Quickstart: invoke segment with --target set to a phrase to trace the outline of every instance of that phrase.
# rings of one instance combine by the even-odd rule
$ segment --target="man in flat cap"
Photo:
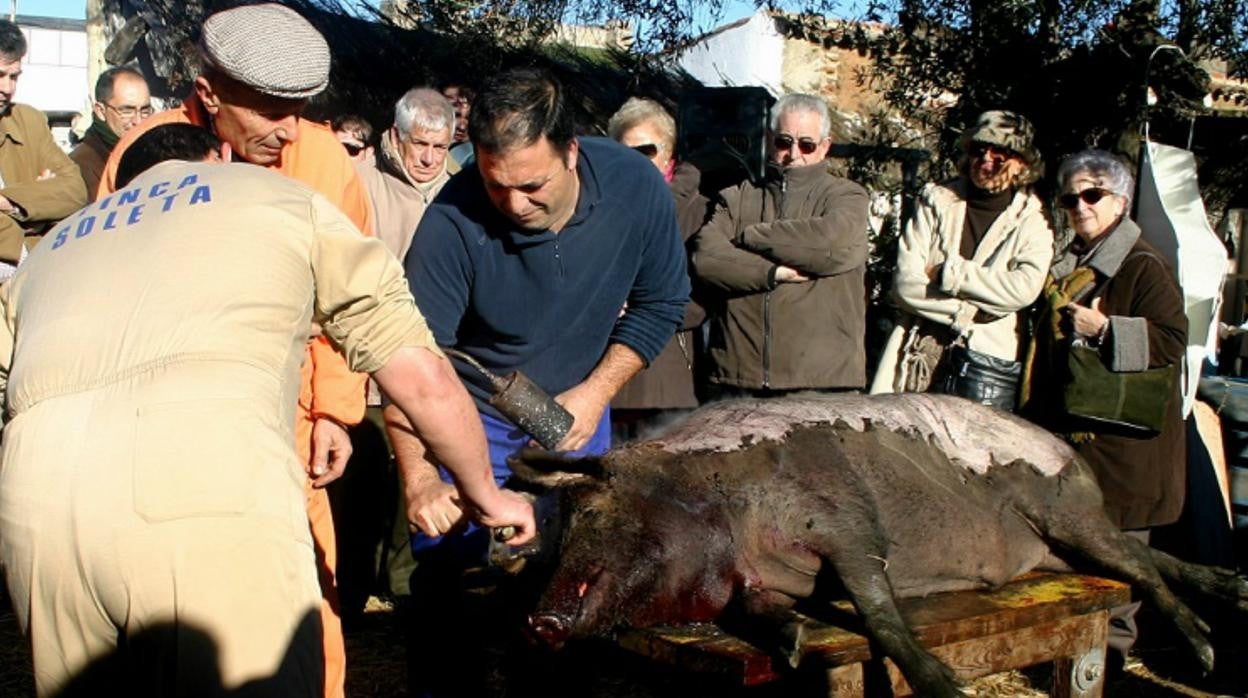
[[[0,568],[5,568],[18,620],[31,639],[39,696],[261,696],[319,698],[323,693],[319,585],[303,501],[304,468],[290,442],[306,328],[314,317],[349,356],[352,369],[370,372],[455,475],[465,507],[482,526],[517,529],[516,543],[531,538],[535,527],[530,504],[493,483],[484,435],[471,399],[435,343],[408,290],[401,267],[379,240],[364,238],[327,199],[278,173],[245,165],[186,161],[215,158],[215,139],[201,128],[169,123],[135,141],[118,169],[124,179],[145,168],[122,193],[100,200],[57,224],[0,293],[0,389],[7,415],[0,473]]]
[[[210,128],[223,142],[222,158],[266,167],[304,183],[328,198],[365,234],[372,234],[372,215],[366,192],[344,149],[329,127],[299,118],[308,98],[322,91],[328,83],[330,51],[321,34],[295,11],[276,3],[236,7],[213,14],[205,20],[200,43],[202,70],[194,82],[194,91],[180,107],[155,115],[125,134],[112,153],[101,180],[99,199],[113,192],[117,164],[129,145],[146,131],[160,124],[182,122]],[[303,364],[295,437],[299,454],[309,466],[308,509],[326,600],[323,611],[326,645],[326,696],[342,696],[345,673],[345,654],[334,597],[335,539],[328,499],[322,488],[341,473],[351,450],[346,427],[361,421],[365,410],[364,375],[348,372],[344,360],[322,336],[311,338]]]

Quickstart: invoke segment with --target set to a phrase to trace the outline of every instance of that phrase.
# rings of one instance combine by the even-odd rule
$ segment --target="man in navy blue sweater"
[[[421,219],[404,264],[411,289],[438,343],[465,352],[496,374],[519,370],[552,395],[576,418],[557,450],[576,454],[601,453],[610,446],[609,402],[618,390],[663,349],[682,319],[689,292],[686,257],[671,194],[661,175],[644,156],[605,138],[576,138],[564,90],[554,78],[529,68],[505,72],[486,84],[474,103],[468,124],[478,163],[451,179]],[[465,625],[456,607],[456,570],[481,562],[488,546],[487,530],[460,529],[462,500],[443,470],[441,478],[401,413],[391,407],[386,410],[387,427],[401,473],[409,523],[447,535],[433,540],[417,532],[412,541],[419,565],[412,579],[413,602],[422,601],[421,626],[440,614],[452,616],[435,627]],[[437,681],[463,675],[451,667],[466,653],[458,649],[492,634],[473,622],[470,636],[453,642],[442,632],[435,638],[415,637],[411,689],[418,696],[431,684],[437,693],[448,690]],[[489,388],[473,368],[455,362],[475,401],[486,431],[495,478],[500,483],[510,474],[505,459],[527,445],[530,438],[488,404]]]
[[[469,120],[479,165],[453,178],[422,217],[405,264],[410,287],[439,344],[458,348],[498,374],[518,369],[554,396],[576,419],[558,451],[600,453],[609,446],[608,403],[621,386],[660,352],[680,322],[689,291],[685,252],[677,225],[672,197],[662,177],[643,156],[604,138],[576,138],[564,91],[552,77],[527,68],[498,75],[480,92]],[[404,478],[410,520],[445,533],[462,518],[457,495],[424,458],[424,448],[392,409],[389,430]],[[476,402],[489,438],[496,479],[509,475],[505,461],[530,439],[488,405],[489,388],[473,368],[457,365]]]

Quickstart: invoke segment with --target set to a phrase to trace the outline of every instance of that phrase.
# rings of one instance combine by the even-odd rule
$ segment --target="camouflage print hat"
[[[1034,173],[1040,174],[1044,168],[1042,158],[1034,143],[1035,134],[1034,127],[1025,117],[1014,112],[1001,110],[983,112],[978,118],[974,126],[967,130],[962,137],[962,147],[965,151],[974,141],[1002,147],[1020,155]]]

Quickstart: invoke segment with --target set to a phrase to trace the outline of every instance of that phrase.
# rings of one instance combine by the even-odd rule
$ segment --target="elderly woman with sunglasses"
[[[1030,185],[1039,178],[1044,165],[1033,143],[1034,129],[1024,117],[1004,110],[984,112],[962,138],[963,155],[958,179],[926,188],[900,241],[892,294],[902,316],[887,342],[870,391],[874,393],[930,390],[955,394],[1007,410],[1014,410],[1021,368],[1019,339],[1022,313],[1039,296],[1052,255],[1053,233],[1042,202]]]
[[[612,416],[615,439],[626,440],[638,436],[648,426],[659,422],[676,410],[692,409],[699,405],[695,392],[695,330],[705,319],[705,311],[695,299],[687,304],[683,325],[658,357],[624,386],[612,401]],[[696,166],[675,159],[676,122],[663,106],[652,100],[634,97],[627,100],[608,122],[608,136],[636,151],[649,160],[667,181],[675,200],[678,224],[686,243],[705,222],[709,214],[709,201],[699,190],[701,175]]]
[[[1171,268],[1142,236],[1140,228],[1127,216],[1135,183],[1127,167],[1111,153],[1089,149],[1063,161],[1057,175],[1058,201],[1069,229],[1048,277],[1029,353],[1020,411],[1024,416],[1066,436],[1090,465],[1103,492],[1105,511],[1114,524],[1147,543],[1149,528],[1177,521],[1185,498],[1186,441],[1179,396],[1178,373],[1186,343],[1187,325],[1182,294]],[[1122,381],[1126,388],[1117,403],[1157,400],[1165,404],[1159,432],[1146,432],[1071,415],[1066,390],[1075,372],[1071,358],[1076,346],[1094,348],[1090,355],[1113,374],[1121,376],[1157,369],[1170,376],[1168,389]],[[1137,636],[1133,618],[1138,602],[1111,610],[1109,645],[1123,657]],[[1111,392],[1094,383],[1099,396]]]
[[[1059,203],[1072,236],[1052,266],[1034,339],[1023,414],[1057,432],[1068,434],[1095,471],[1105,496],[1105,507],[1111,519],[1123,529],[1143,529],[1175,521],[1181,513],[1185,493],[1185,441],[1177,378],[1186,343],[1187,325],[1182,294],[1170,266],[1142,236],[1140,228],[1128,216],[1134,184],[1128,168],[1110,153],[1089,149],[1065,160],[1058,171]],[[1149,436],[1068,416],[1063,396],[1069,373],[1067,357],[1073,342],[1095,347],[1103,366],[1118,374],[1170,366],[1173,374],[1168,394],[1126,397],[1167,401],[1161,432]]]

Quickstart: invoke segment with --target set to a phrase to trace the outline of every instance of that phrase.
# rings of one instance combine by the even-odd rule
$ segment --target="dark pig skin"
[[[1030,570],[1087,570],[1131,583],[1175,624],[1206,669],[1213,666],[1207,626],[1175,597],[1162,578],[1248,609],[1248,582],[1231,572],[1189,564],[1148,548],[1116,529],[1104,515],[1101,493],[1087,464],[1059,438],[1017,417],[955,397],[924,394],[870,396],[813,394],[766,400],[733,400],[706,406],[659,438],[611,451],[600,458],[572,461],[531,453],[512,464],[520,478],[560,488],[566,513],[557,567],[529,623],[533,632],[553,648],[572,638],[608,634],[617,628],[716,620],[729,611],[743,611],[753,628],[796,666],[802,656],[802,630],[790,610],[797,599],[822,598],[820,585],[830,572],[859,611],[868,633],[897,664],[919,696],[960,696],[952,671],[919,646],[898,612],[895,599],[953,590],[992,588]]]

